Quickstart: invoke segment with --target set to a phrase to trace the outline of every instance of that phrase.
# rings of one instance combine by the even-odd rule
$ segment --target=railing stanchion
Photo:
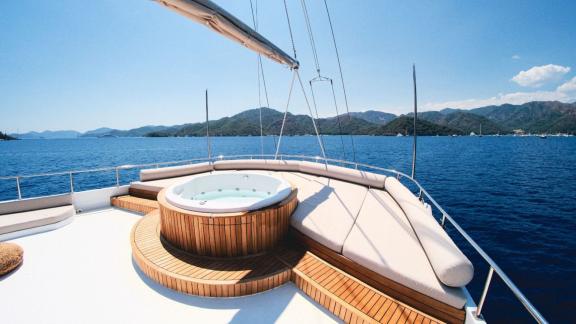
[[[119,169],[117,166],[115,169],[116,182],[116,186],[119,187],[120,185]]]
[[[444,213],[442,213],[441,226],[443,227],[445,226],[446,214]]]
[[[73,173],[71,172],[69,172],[70,189],[70,193],[74,193],[74,186]]]
[[[17,192],[18,196],[18,200],[21,200],[22,198],[20,183],[20,178],[18,175],[16,178]]]
[[[489,270],[484,287],[483,291],[478,304],[476,312],[476,317],[480,317],[481,313],[487,294],[491,281],[494,270],[494,268],[490,267]]]

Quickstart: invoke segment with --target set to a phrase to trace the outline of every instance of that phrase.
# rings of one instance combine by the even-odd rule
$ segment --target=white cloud
[[[576,94],[576,77],[573,77],[572,79],[559,86],[557,89],[557,91],[564,93],[572,93]]]
[[[514,54],[511,58],[514,60],[519,60],[521,58],[520,55],[516,54]]]
[[[528,70],[522,71],[510,80],[522,86],[527,87],[539,87],[549,82],[556,81],[560,79],[564,75],[570,71],[570,67],[566,67],[552,64],[546,65],[533,67]]]

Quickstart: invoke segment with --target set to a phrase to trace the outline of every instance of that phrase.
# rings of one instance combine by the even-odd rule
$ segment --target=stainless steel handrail
[[[348,165],[353,166],[356,170],[359,167],[393,174],[399,179],[405,178],[417,186],[419,193],[419,197],[425,198],[440,212],[442,216],[440,223],[444,227],[446,219],[457,231],[475,250],[484,260],[489,266],[489,271],[484,286],[482,294],[477,304],[476,316],[480,317],[492,278],[495,272],[534,319],[539,323],[548,323],[542,315],[498,265],[496,263],[436,201],[420,184],[417,180],[402,172],[392,169],[383,168],[362,163],[348,161],[315,156],[297,155],[287,155],[259,154],[257,155],[236,155],[226,156],[220,155],[216,157],[191,159],[187,160],[129,165],[82,170],[55,172],[40,174],[9,176],[1,176],[0,180],[8,180],[12,179],[16,180],[18,195],[18,199],[22,199],[20,180],[24,178],[40,177],[62,175],[69,175],[70,179],[70,192],[74,192],[74,185],[73,178],[74,174],[89,173],[109,171],[115,171],[116,179],[116,185],[120,186],[120,170],[132,169],[150,167],[156,167],[204,161],[211,163],[225,159],[254,158],[277,158],[281,160],[287,159],[295,159],[317,161],[321,159],[326,163]]]

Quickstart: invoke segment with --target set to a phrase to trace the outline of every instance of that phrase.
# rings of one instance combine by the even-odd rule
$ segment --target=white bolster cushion
[[[241,160],[228,160],[218,161],[214,162],[214,170],[258,170],[293,171],[299,171],[299,161],[289,160],[277,160],[255,159],[245,159]]]
[[[469,283],[473,278],[474,270],[473,266],[469,259],[465,256],[448,235],[432,215],[430,210],[406,187],[396,179],[392,177],[387,177],[385,184],[385,188],[400,206],[406,215],[418,238],[438,279],[444,284],[451,287],[462,287]]]
[[[140,170],[140,181],[148,181],[169,178],[177,177],[194,174],[200,173],[209,172],[213,170],[213,165],[207,162],[202,163],[186,165],[167,167],[152,169]]]
[[[337,166],[305,161],[300,163],[300,172],[322,176],[346,181],[367,186],[378,188],[384,188],[386,176],[365,171]]]

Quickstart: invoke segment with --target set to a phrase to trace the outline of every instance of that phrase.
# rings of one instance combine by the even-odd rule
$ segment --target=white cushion
[[[287,181],[292,184],[292,186],[298,189],[297,197],[300,202],[304,201],[314,195],[321,191],[323,187],[327,186],[329,182],[329,178],[320,177],[313,175],[296,172],[278,172],[277,174]]]
[[[33,198],[18,200],[9,201],[0,203],[0,215],[17,213],[22,212],[43,209],[55,207],[59,207],[72,204],[72,198],[70,194],[65,194],[61,195],[56,195],[37,198]]]
[[[318,175],[326,177],[333,178],[377,188],[384,188],[386,176],[360,170],[331,165],[326,165],[326,164],[304,161],[300,163],[300,171],[306,173]]]
[[[298,188],[299,194],[299,203],[297,208],[291,218],[291,225],[300,232],[329,248],[339,253],[341,253],[344,242],[354,223],[363,201],[365,195],[367,191],[367,187],[332,179],[314,179],[315,177],[308,176],[308,180],[304,177],[298,178],[301,183],[292,183]],[[326,185],[322,184],[322,181],[326,181]],[[302,185],[303,183],[311,186]]]
[[[266,170],[289,171],[299,171],[299,161],[287,160],[277,160],[255,159],[246,159],[242,160],[226,160],[218,161],[214,162],[214,170]]]
[[[140,171],[140,181],[147,181],[170,178],[200,173],[208,172],[213,170],[213,165],[207,162],[202,163],[186,165],[167,167],[152,169],[146,169]]]
[[[0,217],[0,235],[17,231],[56,223],[64,220],[74,215],[75,215],[75,210],[73,205],[45,209],[2,215]]]
[[[474,271],[473,265],[455,244],[445,231],[434,218],[431,213],[417,197],[413,195],[411,191],[394,178],[390,177],[386,181],[386,189],[403,210],[411,224],[439,280],[446,285],[453,287],[461,287],[466,285],[472,280]]]
[[[462,289],[447,287],[438,280],[408,220],[398,205],[388,193],[380,190],[370,189],[367,194],[357,220],[344,244],[342,254],[353,261],[394,281],[461,310],[466,300]]]

